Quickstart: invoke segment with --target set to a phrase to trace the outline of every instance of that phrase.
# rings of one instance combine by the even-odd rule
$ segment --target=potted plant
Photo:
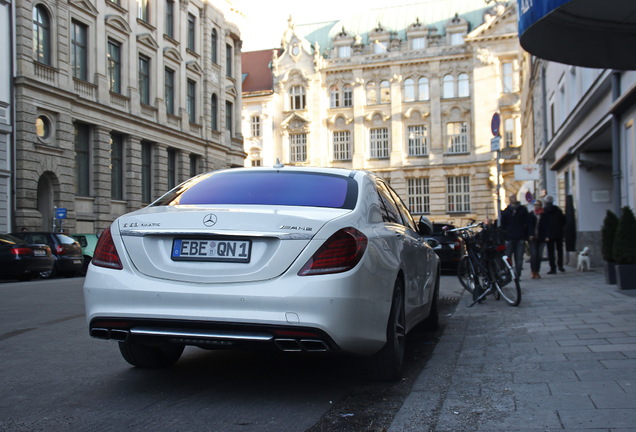
[[[613,257],[616,263],[616,274],[617,284],[620,289],[636,289],[636,218],[632,210],[627,206],[623,208],[616,231],[613,250]]]
[[[618,218],[615,213],[610,210],[607,210],[606,215],[601,228],[602,251],[602,256],[604,260],[604,270],[606,282],[608,284],[616,284],[615,262],[613,252],[614,241],[618,224]]]

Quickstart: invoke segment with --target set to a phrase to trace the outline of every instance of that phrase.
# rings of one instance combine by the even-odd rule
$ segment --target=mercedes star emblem
[[[210,227],[215,225],[217,221],[217,216],[214,214],[207,214],[203,219],[203,223],[206,227]]]

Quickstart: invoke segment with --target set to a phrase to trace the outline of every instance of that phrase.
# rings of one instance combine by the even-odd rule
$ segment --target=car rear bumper
[[[386,341],[386,330],[392,294],[381,281],[362,266],[349,272],[331,275],[301,277],[290,275],[256,283],[208,284],[182,283],[146,277],[137,273],[131,278],[130,272],[105,269],[91,265],[84,286],[86,313],[92,337],[121,340],[135,339],[177,341],[188,345],[207,346],[232,346],[273,344],[283,350],[330,351],[361,355],[370,355],[382,348]],[[250,340],[252,333],[259,335],[257,340]]]

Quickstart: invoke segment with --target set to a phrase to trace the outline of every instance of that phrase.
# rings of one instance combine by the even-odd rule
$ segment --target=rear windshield
[[[357,182],[350,177],[320,173],[273,171],[251,171],[241,172],[226,171],[226,172],[205,174],[194,178],[177,187],[152,204],[153,206],[170,205],[267,205],[322,207],[351,209],[355,207],[357,196]]]

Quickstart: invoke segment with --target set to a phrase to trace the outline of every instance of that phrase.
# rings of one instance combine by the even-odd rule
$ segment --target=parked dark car
[[[29,280],[37,276],[42,272],[50,272],[54,265],[54,259],[49,246],[45,244],[30,244],[19,238],[6,234],[0,234],[0,278],[5,279]]]
[[[81,246],[84,260],[84,263],[82,271],[82,275],[85,275],[88,267],[92,259],[98,239],[99,237],[95,234],[73,234],[72,237],[77,240],[80,245]]]
[[[449,232],[456,227],[452,224],[438,223],[433,223],[433,234],[426,237],[437,240],[438,244],[432,247],[440,259],[442,269],[448,270],[452,270],[456,269],[459,261],[465,254],[465,246],[463,240],[454,232]]]
[[[41,277],[46,278],[50,278],[57,275],[72,276],[80,275],[82,271],[84,260],[81,247],[77,241],[71,237],[62,233],[44,232],[20,232],[10,234],[22,239],[29,243],[40,243],[47,244],[50,248],[55,261],[53,268],[50,272],[44,272],[40,273]]]

